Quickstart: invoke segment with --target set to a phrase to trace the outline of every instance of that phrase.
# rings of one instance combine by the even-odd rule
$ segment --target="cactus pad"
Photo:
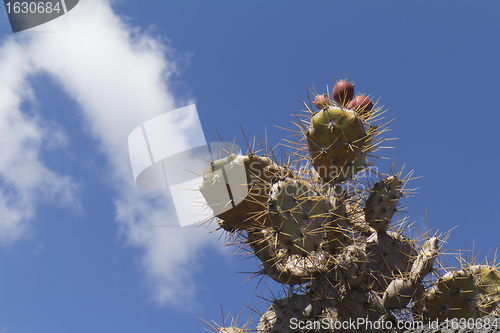
[[[293,254],[301,254],[306,255],[323,247],[336,248],[342,248],[350,241],[343,233],[347,226],[344,216],[344,210],[339,199],[322,197],[308,182],[292,179],[278,181],[272,186],[268,203],[271,222],[273,229],[277,231],[278,239]]]
[[[432,289],[427,292],[424,303],[425,304],[424,317],[428,320],[437,320],[441,321],[446,319],[459,318],[473,318],[477,315],[476,301],[478,294],[478,289],[474,277],[469,270],[461,270],[459,271],[449,272],[439,279]]]
[[[266,208],[265,203],[268,199],[271,183],[288,172],[273,162],[267,157],[262,157],[252,154],[246,156],[233,154],[224,158],[213,162],[204,175],[200,190],[207,202],[221,222],[222,227],[229,231],[233,229],[241,229],[251,226],[258,227],[269,226],[270,222],[265,213]]]
[[[500,273],[495,266],[485,265],[474,265],[469,267],[474,277],[478,287],[479,295],[478,299],[479,317],[494,312],[498,312],[500,309]]]
[[[385,291],[393,279],[403,277],[409,274],[412,258],[415,258],[417,254],[412,241],[401,235],[395,232],[388,232],[386,233],[373,233],[366,241],[366,253],[368,258],[368,262],[366,267],[368,272],[366,282],[369,285],[375,290]]]
[[[365,156],[362,154],[367,137],[363,121],[358,117],[356,112],[338,107],[331,106],[316,113],[311,119],[309,128],[305,133],[309,150],[312,160],[315,169],[323,180],[327,182],[333,180],[343,180],[352,176],[365,167]]]
[[[374,229],[378,232],[386,232],[396,208],[398,201],[402,196],[402,189],[401,191],[402,182],[394,175],[393,175],[376,183],[371,190],[369,195],[366,201],[364,210],[366,222]]]

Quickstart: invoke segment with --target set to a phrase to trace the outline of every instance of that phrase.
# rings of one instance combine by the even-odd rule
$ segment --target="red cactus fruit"
[[[346,105],[354,96],[354,85],[347,81],[339,80],[335,85],[333,89],[333,97],[336,102],[342,107]]]
[[[330,99],[325,95],[327,94],[322,94],[324,95],[319,95],[315,96],[314,102],[313,102],[317,109],[319,109],[319,110],[324,108],[330,106]]]
[[[351,101],[349,103],[347,107],[349,109],[358,111],[358,113],[368,112],[372,110],[374,106],[373,102],[366,96],[364,95],[358,95]]]

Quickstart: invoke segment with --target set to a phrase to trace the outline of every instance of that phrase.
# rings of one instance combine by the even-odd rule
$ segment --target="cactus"
[[[495,266],[483,265],[469,265],[463,269],[456,271],[450,271],[437,281],[434,285],[426,294],[418,310],[426,319],[433,320],[437,319],[442,320],[452,318],[479,318],[489,314],[497,313],[500,308],[500,274]]]
[[[396,212],[396,208],[398,201],[402,196],[402,192],[401,188],[402,182],[395,176],[391,176],[376,183],[370,193],[366,201],[364,209],[365,213],[365,220],[372,228],[378,232],[385,232],[387,229],[394,213]]]
[[[230,233],[228,239],[241,246],[261,261],[257,275],[264,275],[282,284],[287,291],[286,297],[271,299],[268,309],[260,313],[254,331],[261,333],[274,332],[381,332],[381,328],[337,329],[334,324],[361,318],[376,323],[393,323],[396,319],[441,320],[449,318],[473,318],[500,313],[500,274],[495,264],[489,265],[471,263],[455,269],[434,268],[436,260],[440,255],[444,236],[431,236],[423,232],[422,240],[412,238],[407,232],[407,219],[399,219],[400,199],[412,192],[405,188],[413,173],[403,176],[402,171],[385,174],[369,171],[373,162],[368,160],[380,147],[380,135],[386,131],[385,124],[375,124],[384,111],[364,95],[354,96],[353,85],[347,81],[338,81],[332,95],[315,94],[302,119],[299,115],[298,131],[289,130],[299,138],[289,151],[281,150],[284,162],[278,162],[273,150],[260,156],[251,149],[247,155],[227,153],[225,157],[214,160],[204,174],[200,189],[220,228]],[[242,328],[217,326],[218,332],[249,332],[248,323]],[[331,327],[294,328],[293,323],[329,323]]]
[[[365,165],[364,156],[362,156],[367,138],[367,134],[362,120],[358,117],[356,112],[338,107],[331,106],[321,110],[315,115],[311,117],[310,126],[306,133],[307,141],[313,164],[320,177],[326,182],[336,179],[342,180],[353,175],[362,169]]]
[[[441,321],[448,318],[472,318],[476,316],[477,309],[475,301],[478,295],[478,288],[471,273],[467,270],[459,270],[461,271],[450,272],[442,277],[427,293],[424,300],[424,317],[431,320],[439,319]]]
[[[208,204],[216,214],[215,216],[220,219],[222,227],[227,231],[252,226],[270,225],[269,217],[265,214],[261,214],[265,209],[265,203],[269,194],[270,186],[275,178],[288,173],[285,169],[275,164],[271,159],[253,154],[246,156],[234,154],[229,154],[226,157],[212,162],[210,166],[204,175],[200,190],[206,199]],[[229,178],[234,178],[240,176],[239,188],[235,189],[229,189]],[[244,168],[245,173],[240,175],[237,173]],[[231,194],[227,198],[227,193]]]
[[[335,85],[332,94],[334,98],[335,101],[342,107],[346,105],[350,102],[354,95],[354,85],[348,81],[344,80],[339,80]]]
[[[268,200],[269,212],[273,229],[277,231],[278,240],[287,247],[289,253],[302,254],[306,255],[310,252],[327,247],[332,251],[338,248],[343,248],[349,240],[342,232],[346,227],[344,208],[337,198],[333,197],[329,198],[324,197],[314,190],[309,183],[302,180],[286,179],[273,184]]]
[[[500,314],[500,273],[496,266],[488,265],[471,265],[470,269],[475,278],[475,281],[478,288],[479,297],[477,303],[478,310],[480,311],[479,316],[482,316],[491,313]]]

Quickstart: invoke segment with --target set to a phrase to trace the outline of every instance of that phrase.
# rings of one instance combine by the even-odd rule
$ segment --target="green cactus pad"
[[[412,261],[417,255],[413,241],[398,233],[390,231],[386,233],[378,233],[374,232],[366,241],[366,247],[365,251],[368,258],[366,268],[369,273],[366,277],[366,284],[370,286],[377,291],[385,291],[394,278],[404,278],[409,275]]]
[[[425,303],[424,316],[427,320],[437,320],[442,321],[446,319],[461,318],[474,318],[477,314],[477,307],[476,302],[478,295],[478,289],[474,277],[469,270],[461,270],[448,273],[438,280],[434,287],[429,290],[425,296],[424,305]]]
[[[309,128],[305,134],[311,158],[315,169],[324,181],[341,180],[349,178],[365,167],[365,161],[366,153],[362,155],[367,137],[364,124],[354,111],[332,106],[317,112],[311,119]]]
[[[487,315],[495,311],[500,311],[500,273],[495,266],[485,265],[472,265],[470,269],[475,279],[479,292],[478,302],[479,316]]]
[[[340,201],[322,196],[306,181],[291,179],[276,182],[272,187],[268,204],[272,227],[277,231],[278,239],[288,249],[291,254],[301,254],[305,255],[326,246],[330,248],[341,248],[349,242],[349,238],[343,235],[346,225],[343,214],[343,208]]]
[[[378,232],[386,232],[396,208],[398,201],[402,196],[402,192],[401,188],[402,182],[394,175],[392,176],[381,180],[374,185],[366,201],[364,210],[366,222],[374,229]]]

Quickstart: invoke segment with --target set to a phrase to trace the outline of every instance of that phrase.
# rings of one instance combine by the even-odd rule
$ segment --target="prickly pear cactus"
[[[443,320],[451,318],[474,318],[500,313],[500,274],[496,266],[471,263],[456,269],[434,268],[436,260],[441,254],[441,238],[424,233],[417,239],[409,237],[406,218],[400,219],[400,200],[411,192],[405,187],[412,174],[402,175],[403,170],[386,174],[371,171],[375,163],[370,159],[384,140],[380,135],[386,131],[385,125],[376,123],[384,111],[363,94],[354,95],[354,85],[345,80],[337,82],[331,94],[316,94],[299,118],[297,131],[292,130],[300,140],[292,147],[282,146],[282,162],[278,162],[273,149],[260,155],[250,150],[247,155],[229,153],[214,160],[204,174],[200,190],[213,214],[209,222],[215,220],[219,228],[228,233],[228,240],[245,247],[250,254],[258,258],[261,264],[256,275],[264,275],[282,284],[287,292],[286,297],[271,299],[268,309],[264,309],[254,323],[254,332],[394,332],[397,320]],[[215,332],[251,332],[247,322],[243,328],[213,326]],[[343,322],[360,320],[372,322],[370,327],[342,327]]]
[[[476,284],[478,287],[478,292],[479,296],[476,301],[479,313],[478,316],[483,316],[491,313],[500,314],[500,273],[497,267],[490,265],[473,265],[469,267],[475,279]]]
[[[342,180],[352,176],[365,167],[365,157],[364,153],[367,134],[363,122],[356,112],[354,111],[334,106],[328,106],[321,110],[311,118],[309,128],[305,133],[309,149],[314,167],[323,181]]]
[[[271,159],[253,154],[246,156],[230,154],[224,158],[214,161],[204,175],[200,190],[206,199],[209,206],[220,220],[221,226],[228,231],[254,226],[270,226],[269,216],[261,213],[265,209],[271,185],[277,177],[286,175],[287,171],[274,163]],[[230,188],[229,183],[236,184],[237,188]]]
[[[267,202],[272,226],[276,232],[278,239],[287,249],[288,253],[305,255],[323,248],[327,248],[331,251],[345,247],[351,239],[342,234],[347,227],[344,210],[341,201],[334,197],[328,198],[315,191],[307,181],[288,178],[277,182],[273,185]]]
[[[447,318],[471,318],[475,317],[477,312],[476,301],[478,294],[478,287],[474,281],[474,277],[469,270],[461,270],[454,272],[450,272],[441,278],[427,293],[424,300],[425,307],[424,312],[425,318],[432,320],[438,319],[441,321]]]

